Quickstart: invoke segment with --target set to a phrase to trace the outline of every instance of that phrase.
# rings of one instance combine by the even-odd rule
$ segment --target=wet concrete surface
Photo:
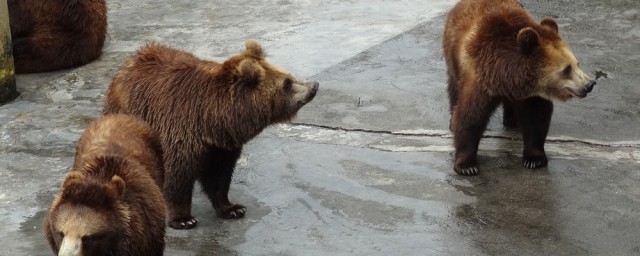
[[[241,50],[244,39],[255,38],[264,44],[271,62],[298,74],[322,82],[318,97],[301,111],[294,123],[273,126],[248,144],[240,160],[232,186],[231,199],[249,207],[244,220],[219,220],[203,195],[196,192],[193,211],[200,221],[196,229],[185,231],[168,230],[166,255],[640,255],[640,246],[640,92],[640,43],[640,2],[634,0],[586,1],[521,1],[535,17],[556,16],[562,32],[587,71],[608,73],[587,98],[557,104],[546,149],[550,160],[549,167],[533,171],[521,167],[521,141],[518,134],[501,129],[498,110],[480,147],[481,176],[459,177],[452,170],[452,152],[444,68],[440,46],[444,14],[456,1],[215,1],[192,1],[188,2],[109,0],[109,41],[100,60],[76,69],[17,77],[20,99],[0,107],[0,231],[0,255],[51,255],[41,230],[44,215],[72,162],[76,142],[85,126],[99,115],[106,86],[117,69],[136,48],[152,40],[189,50],[202,57],[219,60]]]

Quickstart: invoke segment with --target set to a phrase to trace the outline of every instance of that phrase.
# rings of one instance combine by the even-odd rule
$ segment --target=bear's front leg
[[[228,196],[232,176],[236,163],[240,156],[242,149],[231,150],[219,149],[214,149],[208,154],[207,165],[201,169],[200,178],[200,182],[204,191],[207,195],[216,211],[217,217],[228,219],[243,218],[247,208],[239,204],[234,204],[229,201]]]
[[[538,97],[532,97],[516,103],[517,118],[522,134],[524,142],[523,157],[523,166],[527,168],[533,169],[547,166],[548,162],[544,148],[546,138],[550,125],[553,109],[553,104],[551,101]]]
[[[452,123],[454,136],[455,156],[454,165],[454,171],[461,175],[470,176],[479,174],[479,169],[477,161],[477,151],[480,140],[485,130],[490,117],[492,113],[498,105],[498,101],[480,92],[471,92],[461,99],[455,107],[452,119]]]

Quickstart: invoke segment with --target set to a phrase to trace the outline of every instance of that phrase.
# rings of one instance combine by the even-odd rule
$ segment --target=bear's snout
[[[306,102],[310,102],[316,96],[319,86],[319,82],[315,81],[313,81],[311,90],[307,96]]]
[[[589,80],[589,82],[582,88],[576,93],[574,93],[577,97],[581,98],[585,98],[589,92],[590,93],[592,91],[596,83],[596,81],[594,80]]]
[[[596,81],[594,80],[590,80],[587,84],[585,88],[586,92],[586,93],[590,93],[596,84]]]

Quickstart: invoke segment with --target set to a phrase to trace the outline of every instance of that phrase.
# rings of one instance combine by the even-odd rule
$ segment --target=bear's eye
[[[563,72],[562,70],[563,75],[568,76],[571,74],[572,70],[572,69],[571,65],[567,65],[563,70]]]
[[[59,238],[64,238],[64,233],[62,232],[58,232],[58,235],[61,237]]]
[[[97,233],[81,237],[84,243],[89,243],[99,241],[105,239],[108,235],[108,233],[106,232],[100,232],[102,233]]]
[[[284,85],[284,90],[288,92],[289,91],[291,91],[292,87],[292,85],[293,81],[291,79],[287,78],[286,80],[285,78]]]

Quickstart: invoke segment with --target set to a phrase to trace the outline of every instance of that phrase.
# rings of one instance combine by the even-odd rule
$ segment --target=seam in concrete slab
[[[347,128],[316,124],[291,122],[292,125],[296,125],[313,127],[338,131],[353,132],[359,132],[379,134],[409,136],[425,137],[448,138],[453,138],[452,134],[448,131],[442,130],[405,130],[395,131],[375,130],[356,128]],[[614,148],[621,147],[640,148],[640,141],[627,141],[607,142],[590,139],[582,139],[565,136],[559,136],[555,137],[547,137],[547,142],[560,143],[581,143],[589,146],[612,147]],[[511,131],[496,132],[492,131],[486,131],[482,138],[503,139],[514,141],[522,141],[518,133]]]
[[[339,145],[390,152],[442,152],[449,153],[454,151],[451,141],[451,135],[448,131],[436,130],[413,130],[395,131],[373,130],[354,128],[335,127],[324,125],[300,123],[280,124],[276,131],[277,136],[292,138],[301,141],[309,141],[315,143],[331,145]],[[598,159],[610,161],[630,161],[640,164],[640,142],[606,142],[591,140],[582,140],[564,137],[550,137],[545,146],[548,155],[552,157],[572,160],[579,159]],[[504,131],[499,135],[495,135],[496,132],[490,132],[480,145],[479,155],[497,156],[504,154],[521,155],[522,141],[515,132]]]

